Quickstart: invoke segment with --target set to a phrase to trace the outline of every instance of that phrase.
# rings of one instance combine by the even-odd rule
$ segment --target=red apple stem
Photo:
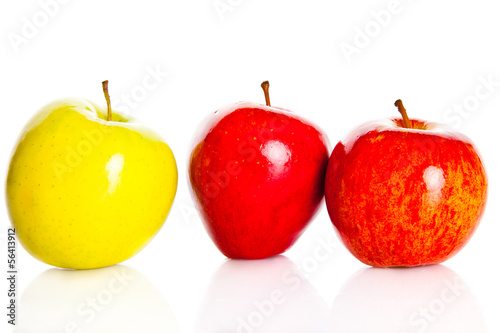
[[[402,116],[403,120],[403,124],[405,128],[409,128],[409,129],[413,128],[410,120],[408,116],[405,108],[401,99],[398,99],[395,103],[395,105]]]
[[[112,120],[112,116],[111,107],[110,98],[108,90],[108,80],[106,80],[102,82],[102,84],[103,90],[107,104],[107,121],[111,121]]]
[[[266,103],[266,105],[270,107],[271,106],[269,92],[269,81],[266,81],[262,82],[261,86],[264,92]]]

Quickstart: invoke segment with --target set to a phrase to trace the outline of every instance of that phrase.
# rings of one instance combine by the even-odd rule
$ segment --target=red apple
[[[265,93],[267,105],[244,102],[236,103],[214,113],[204,124],[190,157],[189,174],[193,197],[208,233],[221,252],[229,258],[242,259],[262,259],[284,252],[297,240],[317,211],[324,194],[324,179],[328,162],[327,138],[316,126],[286,110],[270,106],[267,81],[262,84]]]
[[[352,254],[366,265],[386,267],[397,266],[413,266],[440,263],[454,255],[465,245],[477,227],[485,206],[487,190],[487,181],[484,167],[475,147],[466,136],[439,124],[408,118],[401,101],[395,102],[404,118],[367,123],[354,130],[347,138],[338,143],[331,155],[327,171],[325,186],[325,198],[329,215],[341,239]]]

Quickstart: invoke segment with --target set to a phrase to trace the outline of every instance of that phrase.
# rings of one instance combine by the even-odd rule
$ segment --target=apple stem
[[[108,90],[108,80],[106,80],[102,82],[102,84],[103,90],[107,104],[107,121],[111,121],[112,119],[112,114],[111,107],[110,98]]]
[[[410,120],[406,112],[406,110],[403,104],[401,99],[398,99],[395,103],[395,105],[398,109],[403,118],[403,124],[405,128],[409,128],[409,129],[413,128]]]
[[[269,92],[269,81],[266,81],[262,82],[261,86],[264,92],[266,103],[266,105],[270,107],[271,106]]]

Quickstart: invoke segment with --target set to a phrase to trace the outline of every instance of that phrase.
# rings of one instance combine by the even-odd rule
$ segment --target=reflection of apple
[[[287,257],[277,256],[269,259],[251,261],[233,260],[225,262],[219,269],[213,278],[204,299],[196,326],[195,332],[212,333],[228,332],[247,333],[295,333],[313,332],[317,333],[328,332],[328,305],[297,268]]]
[[[270,106],[267,82],[263,82],[267,106],[254,103],[238,103],[216,112],[205,122],[190,158],[189,175],[194,198],[206,228],[219,250],[229,258],[246,259],[260,259],[283,253],[297,240],[317,211],[324,192],[324,177],[328,160],[326,137],[315,126],[290,112],[280,108]]]
[[[366,268],[353,275],[342,288],[335,299],[332,311],[332,332],[354,333],[361,332],[409,333],[427,332],[432,333],[482,333],[487,332],[481,310],[474,296],[460,276],[450,269],[442,265],[434,265],[414,268],[410,270],[406,269],[396,269]]]
[[[72,270],[50,269],[39,275],[24,291],[20,300],[20,311],[21,315],[15,332],[33,333],[74,332],[96,333],[104,332],[108,333],[143,332],[178,332],[177,323],[167,304],[157,289],[142,275],[136,271],[126,266],[117,265],[100,269],[79,271]]]
[[[174,157],[169,147],[155,133],[130,119],[108,110],[108,114],[86,100],[68,99],[51,103],[40,110],[24,128],[11,161],[7,181],[7,201],[11,219],[19,240],[29,253],[38,259],[52,265],[67,268],[87,269],[111,265],[127,259],[139,252],[153,237],[164,223],[176,193],[177,181],[177,171]]]
[[[331,156],[327,172],[325,186],[326,203],[330,217],[344,243],[353,255],[366,264],[376,266],[412,266],[442,262],[457,253],[468,241],[477,227],[485,205],[487,189],[486,174],[479,156],[470,140],[463,135],[437,124],[416,120],[409,120],[400,100],[397,104],[404,118],[364,124],[352,132],[348,137],[337,144]]]

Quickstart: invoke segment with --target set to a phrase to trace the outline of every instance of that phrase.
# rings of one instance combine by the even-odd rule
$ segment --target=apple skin
[[[296,241],[315,214],[324,195],[324,179],[329,156],[327,139],[322,132],[311,123],[283,109],[252,103],[240,102],[217,111],[204,122],[189,161],[189,176],[193,197],[205,226],[214,243],[225,256],[235,259],[261,259],[283,253]]]
[[[328,166],[325,184],[325,199],[329,215],[338,234],[350,252],[366,265],[385,267],[400,266],[413,266],[440,263],[455,255],[468,241],[477,227],[484,210],[487,194],[487,178],[481,159],[471,141],[463,135],[440,125],[412,119],[413,129],[404,129],[401,118],[383,121],[366,123],[353,131],[333,149]]]
[[[51,103],[40,110],[25,127],[20,137],[11,160],[6,185],[8,211],[19,241],[29,253],[42,262],[63,268],[88,269],[112,265],[125,260],[138,253],[160,229],[166,219],[175,196],[177,185],[177,167],[171,150],[161,138],[144,126],[116,113],[112,117],[112,121],[107,121],[103,110],[83,99],[66,99]]]

